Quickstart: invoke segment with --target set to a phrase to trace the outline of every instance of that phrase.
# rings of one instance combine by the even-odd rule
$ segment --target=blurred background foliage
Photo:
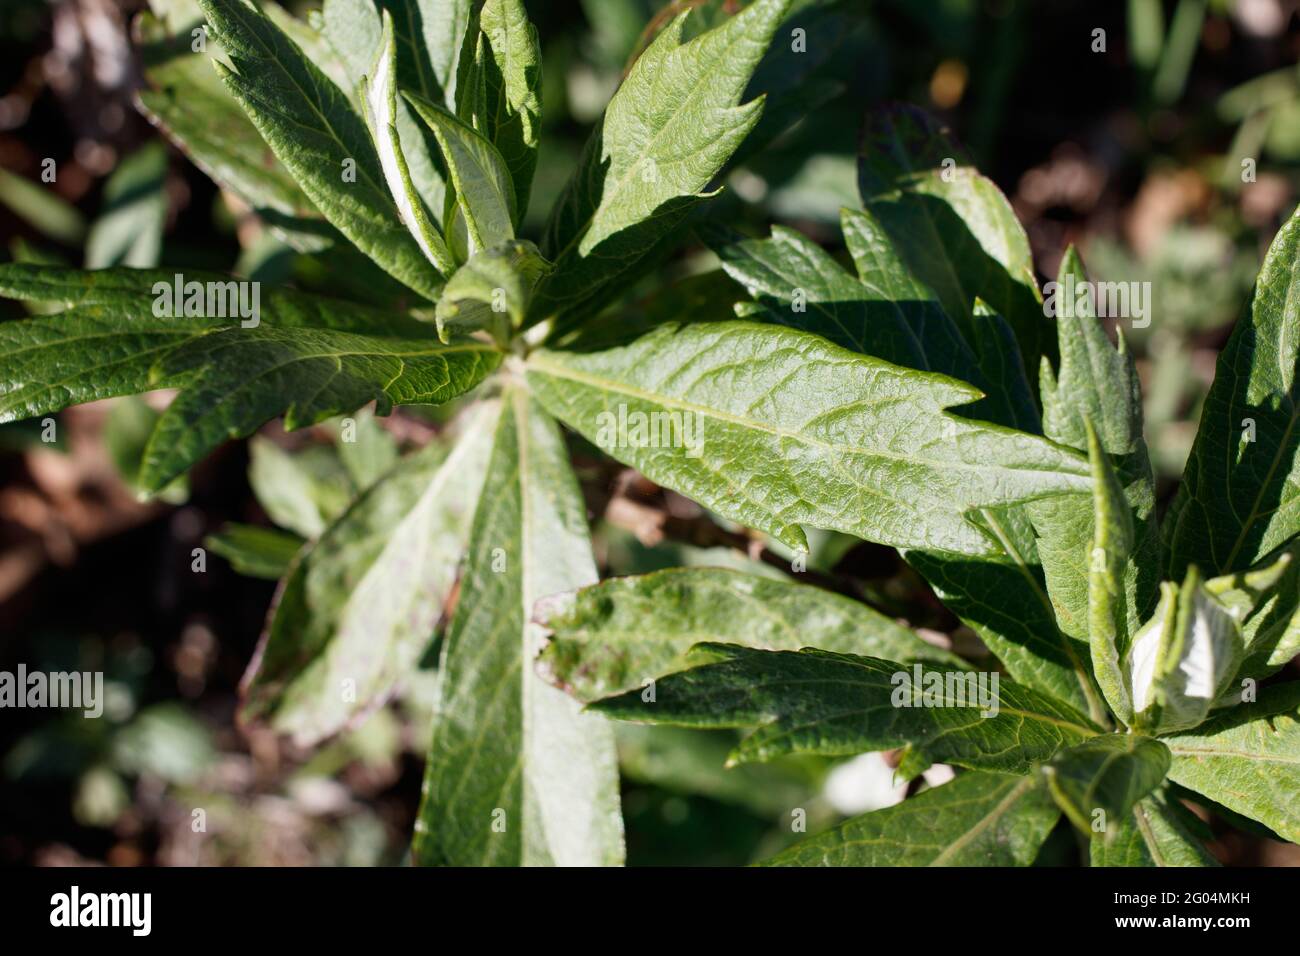
[[[50,432],[38,421],[0,426],[0,669],[103,670],[106,712],[96,721],[58,710],[0,712],[0,863],[223,864],[377,864],[402,862],[416,806],[430,714],[435,647],[397,700],[347,735],[310,754],[234,719],[238,687],[281,573],[295,553],[401,452],[435,441],[455,409],[405,409],[383,422],[364,413],[288,436],[274,424],[249,441],[231,444],[149,503],[134,493],[142,446],[166,394],[70,408]],[[1300,187],[1300,21],[1296,0],[801,0],[798,21],[809,33],[806,53],[775,49],[754,81],[770,91],[768,115],[711,210],[756,235],[779,220],[842,253],[837,210],[857,204],[855,151],[864,113],[892,99],[920,104],[945,118],[1012,201],[1030,236],[1041,278],[1053,275],[1067,245],[1078,244],[1094,279],[1152,282],[1151,326],[1132,332],[1146,394],[1147,428],[1166,496],[1181,472],[1216,357],[1248,295],[1263,251]],[[350,250],[297,251],[209,180],[142,118],[132,104],[151,62],[145,0],[6,0],[0,7],[0,252],[15,260],[86,265],[205,267],[381,303],[399,300],[402,290]],[[770,854],[806,829],[901,800],[887,754],[723,769],[732,735],[619,725],[629,863],[736,864]],[[703,29],[744,6],[737,0],[551,0],[527,4],[544,40],[545,129],[526,233],[536,234],[626,67],[673,11],[695,6],[691,29]],[[603,574],[628,574],[677,565],[720,564],[788,575],[791,554],[616,465],[576,438],[573,443]],[[890,550],[816,533],[805,578],[864,599],[970,656],[982,649]],[[624,322],[642,311],[697,308],[737,291],[707,275],[717,263],[698,243],[626,292]],[[1228,863],[1296,863],[1296,848],[1224,827],[1225,812],[1202,807],[1213,852]],[[1068,826],[1045,846],[1040,864],[1078,861]],[[153,12],[174,30],[186,0],[153,0]],[[947,769],[934,767],[919,786],[940,783]],[[305,18],[312,3],[285,2]]]

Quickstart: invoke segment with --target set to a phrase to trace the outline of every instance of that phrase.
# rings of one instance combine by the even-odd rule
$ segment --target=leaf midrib
[[[963,461],[947,461],[901,455],[877,448],[833,444],[799,432],[794,432],[707,406],[659,393],[653,393],[603,377],[581,372],[548,361],[537,352],[528,361],[539,372],[611,392],[669,407],[701,414],[725,423],[769,434],[780,439],[795,441],[829,452],[880,458],[915,465],[919,462],[938,467],[978,473],[989,470],[985,466]],[[1033,468],[1024,470],[1051,473],[1073,474],[1047,468]],[[936,408],[938,414],[952,419],[946,410]]]
[[[988,813],[934,858],[929,865],[934,866],[945,865],[947,860],[963,849],[987,829],[1003,817],[1027,790],[1031,789],[1036,783],[1033,777],[1027,777],[1019,783]]]

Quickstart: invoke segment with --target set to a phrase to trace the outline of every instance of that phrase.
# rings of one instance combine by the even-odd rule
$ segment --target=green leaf
[[[366,120],[378,151],[380,163],[391,195],[405,224],[426,257],[443,276],[450,275],[455,264],[442,236],[435,227],[421,197],[414,184],[405,156],[403,142],[399,134],[399,119],[397,89],[397,55],[391,16],[385,11],[378,57],[361,83],[361,98]],[[416,137],[407,136],[414,145]]]
[[[341,91],[291,40],[245,0],[199,0],[234,68],[215,62],[220,75],[277,157],[284,164],[324,216],[361,250],[391,275],[430,300],[435,300],[442,280],[403,225],[384,184],[373,176],[381,165],[364,123]]]
[[[367,409],[363,409],[353,416],[340,422],[340,435],[335,449],[357,488],[364,491],[398,462],[399,454],[396,439],[380,425],[373,413]]]
[[[1243,570],[1256,564],[1300,531],[1300,393],[1295,376],[1300,338],[1295,302],[1300,290],[1300,215],[1294,213],[1273,239],[1257,279],[1249,317],[1239,321],[1219,358],[1214,383],[1205,401],[1197,434],[1179,491],[1163,524],[1171,577],[1180,577],[1191,562],[1211,576]]]
[[[0,167],[0,203],[51,239],[70,245],[79,243],[86,234],[86,224],[80,211],[51,189],[39,186]]]
[[[85,265],[89,270],[121,265],[136,267],[151,267],[158,264],[167,209],[167,201],[164,188],[168,165],[166,147],[160,142],[152,142],[123,158],[104,186],[104,206],[98,219],[93,223],[87,236]]]
[[[620,722],[614,727],[618,750],[620,775],[624,781],[653,785],[676,794],[704,797],[747,810],[767,819],[788,818],[791,810],[808,800],[818,787],[820,772],[800,762],[745,765],[741,767],[725,767],[726,756],[734,743],[735,735],[729,731],[710,732],[680,728],[643,726]]]
[[[945,128],[923,111],[908,107],[897,107],[869,115],[858,168],[863,205],[876,215],[915,274],[932,289],[974,346],[979,340],[972,312],[976,297],[984,300],[1012,326],[1027,376],[1037,370],[1040,355],[1052,353],[1051,328],[1038,301],[1032,254],[1026,235],[1010,205],[995,184],[977,172]],[[996,384],[998,379],[986,368],[987,379]]]
[[[143,392],[169,384],[151,379],[150,370],[156,359],[184,342],[232,320],[200,317],[154,317],[149,289],[155,281],[170,285],[174,276],[160,271],[114,270],[91,272],[25,264],[0,264],[0,296],[26,301],[45,302],[71,308],[53,315],[0,324],[0,423],[42,415],[79,403]],[[229,277],[192,274],[197,279],[225,280]]]
[[[722,261],[723,269],[749,292],[763,309],[747,311],[747,315],[818,334],[845,348],[907,367],[940,372],[979,385],[974,355],[933,296],[916,281],[897,258],[868,215],[842,210],[845,237],[858,265],[859,277],[854,277],[812,240],[787,227],[773,226],[770,240],[751,240],[719,227],[699,230]]]
[[[971,509],[1088,488],[1082,459],[1037,437],[962,419],[943,411],[979,396],[972,387],[943,376],[906,369],[847,351],[808,333],[744,321],[660,326],[627,346],[583,354],[538,350],[528,360],[528,380],[548,409],[603,449],[660,484],[677,490],[724,516],[769,533],[793,548],[806,549],[801,524],[848,533],[891,546],[926,548],[977,555],[992,553],[995,546],[965,515]],[[666,437],[624,427],[624,422],[675,422]]]
[[[308,447],[293,453],[286,451],[267,438],[255,435],[249,444],[249,482],[258,502],[274,523],[307,539],[314,539],[323,531],[329,521],[346,508],[352,498],[353,488],[344,467],[332,450],[322,446]]]
[[[443,105],[450,110],[455,108],[458,62],[471,17],[472,0],[380,0],[380,6],[392,14],[398,42],[398,75],[402,88],[412,90],[429,100]]]
[[[139,480],[143,488],[156,491],[227,438],[246,435],[284,411],[290,429],[354,410],[374,400],[383,414],[395,403],[440,403],[473,387],[500,362],[500,354],[483,342],[439,344],[429,326],[400,314],[278,288],[266,289],[209,273],[172,274],[158,270],[119,269],[89,272],[8,263],[0,266],[0,295],[72,306],[57,315],[0,324],[0,356],[5,357],[0,388],[0,421],[36,416],[82,402],[166,387],[184,388],[162,417],[148,445]]]
[[[1133,734],[1110,734],[1093,738],[1057,753],[1043,768],[1052,797],[1075,825],[1086,834],[1096,832],[1099,824],[1109,840],[1119,831],[1119,824],[1133,809],[1135,804],[1158,786],[1164,778],[1170,764],[1170,755],[1165,745],[1151,738]]]
[[[614,578],[581,590],[546,598],[534,609],[535,620],[552,632],[540,664],[551,681],[585,702],[642,686],[644,682],[681,667],[690,648],[703,640],[766,649],[794,650],[809,647],[908,661],[919,660],[965,668],[961,658],[929,645],[905,628],[862,603],[816,587],[715,568],[676,568],[637,577]]]
[[[537,156],[541,115],[541,51],[536,29],[530,22],[522,0],[485,0],[478,17],[480,32],[467,68],[472,76],[457,89],[464,105],[458,105],[457,113],[488,139],[499,151],[509,171],[515,194],[516,226],[526,214]]]
[[[105,421],[102,436],[105,447],[124,483],[134,491],[138,491],[138,477],[144,451],[151,433],[160,415],[142,396],[126,396],[114,402]],[[160,497],[169,504],[183,504],[189,496],[188,484],[183,478],[164,490]]]
[[[994,689],[987,674],[982,701],[975,672],[934,668],[811,649],[796,652],[757,650],[734,645],[699,644],[696,654],[707,663],[661,678],[652,687],[597,701],[589,707],[619,719],[693,727],[757,727],[733,752],[733,762],[765,760],[795,752],[839,756],[904,747],[900,773],[911,776],[937,761],[970,768],[1023,774],[1058,750],[1098,734],[1080,714],[1048,697],[1005,680]]]
[[[1090,420],[1085,419],[1088,446],[1093,478],[1093,537],[1089,553],[1088,604],[1088,627],[1091,658],[1097,681],[1116,716],[1126,725],[1132,723],[1134,710],[1124,665],[1129,652],[1129,609],[1124,590],[1124,575],[1134,548],[1133,520],[1124,492]]]
[[[322,32],[326,40],[342,56],[349,80],[342,88],[350,95],[358,91],[362,78],[370,74],[375,64],[376,52],[381,50],[382,22],[373,0],[326,0],[320,19]],[[436,161],[437,144],[404,100],[398,99],[394,112],[397,136],[413,187],[435,224],[439,223],[445,200],[446,186],[443,173]],[[392,16],[397,52],[395,87],[414,89],[440,100],[441,92],[435,83],[430,92],[425,92],[426,80],[434,75],[422,43],[412,50],[409,31],[413,27],[418,29],[424,3],[404,0],[392,0],[379,6]],[[435,2],[439,7],[449,4]]]
[[[211,179],[243,200],[294,248],[307,252],[328,246],[336,234],[262,138],[257,129],[211,67],[208,54],[191,53],[192,39],[187,28],[200,25],[200,15],[196,6],[194,24],[177,23],[172,31],[147,12],[135,21],[148,87],[137,92],[137,108]],[[220,52],[216,41],[209,36],[208,47],[214,57]]]
[[[314,22],[310,24],[299,19],[278,3],[262,5],[261,9],[274,25],[298,46],[305,58],[315,64],[345,95],[355,108],[359,107],[357,80],[350,71],[348,61],[324,34],[323,17],[316,11],[309,11],[308,16]],[[365,23],[358,23],[352,28],[368,41],[370,32],[367,28],[371,18],[367,17]],[[374,43],[370,48],[370,58],[373,59]]]
[[[1115,587],[1114,604],[1118,617],[1109,624],[1121,649],[1155,605],[1161,558],[1155,519],[1154,479],[1142,432],[1142,401],[1135,366],[1121,335],[1118,349],[1111,345],[1088,291],[1087,276],[1073,247],[1064,256],[1055,285],[1049,284],[1046,306],[1057,318],[1060,358],[1059,375],[1045,358],[1040,371],[1044,434],[1055,442],[1089,452],[1088,423],[1096,430],[1101,450],[1111,456],[1123,494],[1112,501],[1114,513],[1129,512],[1120,520],[1131,526],[1123,554],[1105,554]],[[1095,543],[1094,504],[1083,499],[1057,499],[1033,503],[1028,509],[1039,537],[1037,546],[1052,603],[1061,629],[1075,639],[1090,640],[1090,593]],[[1112,696],[1112,705],[1121,706],[1121,698]]]
[[[1300,564],[1296,560],[1296,546],[1282,554],[1276,560],[1255,569],[1205,581],[1205,590],[1217,599],[1240,624],[1243,641],[1243,663],[1237,668],[1236,683],[1248,678],[1257,681],[1272,675],[1300,653]],[[1230,686],[1219,704],[1239,701],[1242,687]]]
[[[283,577],[289,570],[294,558],[304,543],[297,535],[274,529],[227,522],[220,531],[205,538],[204,545],[210,550],[227,559],[238,573],[248,576],[273,580]]]
[[[280,592],[265,637],[245,679],[241,720],[262,721],[308,747],[351,725],[384,701],[410,674],[431,641],[453,587],[486,468],[499,402],[480,405],[465,424],[462,435],[449,456],[435,443],[409,457],[357,499],[296,561]]]
[[[1022,506],[982,509],[970,516],[997,546],[997,552],[978,559],[914,550],[905,551],[904,559],[924,577],[944,604],[974,630],[1016,681],[1060,699],[1100,723],[1106,719],[1102,699],[1091,674],[1087,646],[1064,634],[1058,627],[1037,560],[1032,532]]]
[[[1273,686],[1260,691],[1259,701],[1228,710],[1192,731],[1163,739],[1173,756],[1169,778],[1273,829],[1278,835],[1293,842],[1300,842],[1300,805],[1295,798],[1300,789],[1300,683],[1294,682]]]
[[[816,332],[845,347],[910,367],[943,372],[979,386],[984,381],[975,355],[932,294],[914,278],[871,213],[843,210],[844,233],[858,270],[857,282],[814,243],[787,229],[773,228],[771,242],[744,241],[718,232],[707,233],[729,274],[756,295],[765,315],[780,323]],[[977,632],[1019,681],[1049,692],[1100,720],[1105,715],[1075,643],[1060,634],[1036,562],[1032,536],[1019,515],[986,513],[980,518],[1002,550],[996,562],[964,562],[946,555],[908,551],[907,560],[929,581],[950,608]],[[989,418],[1037,430],[1037,413],[1026,384],[1017,398],[1006,388],[962,410],[970,418]],[[996,341],[1009,333],[1004,322],[977,302],[975,321],[983,325],[977,342]],[[1018,363],[1005,371],[997,380],[1025,382]],[[802,291],[808,311],[793,310],[796,290]],[[1004,341],[1001,348],[1016,356],[1014,341]]]
[[[1242,658],[1243,644],[1238,623],[1229,610],[1204,589],[1195,568],[1191,568],[1181,586],[1168,581],[1161,585],[1161,597],[1154,615],[1135,635],[1129,655],[1129,676],[1134,715],[1132,722],[1135,728],[1155,733],[1167,733],[1197,727],[1230,686]]]
[[[588,142],[578,166],[552,212],[542,245],[543,254],[557,266],[540,296],[530,320],[534,322],[605,304],[610,289],[627,283],[656,245],[672,234],[755,124],[762,110],[762,99],[740,105],[741,95],[789,5],[789,0],[757,0],[722,25],[682,44],[687,14],[677,16],[638,58],[606,109],[601,125]]]
[[[858,816],[827,831],[804,840],[764,863],[770,866],[1029,866],[1060,815],[1040,779],[991,773],[964,773],[944,785],[925,791],[895,806]]]
[[[328,329],[285,329],[266,326],[223,329],[190,341],[158,361],[159,381],[185,380],[185,388],[161,418],[148,447],[140,480],[147,489],[161,487],[225,440],[246,435],[281,413],[287,430],[317,423],[374,401],[385,415],[395,404],[441,404],[472,388],[500,363],[500,353],[480,342],[454,342],[446,346],[430,338],[394,338]]]
[[[1096,867],[1174,866],[1179,867],[1206,867],[1219,865],[1190,830],[1180,815],[1188,812],[1159,792],[1136,802],[1129,814],[1112,824],[1105,835],[1093,835],[1090,847],[1090,863]]]
[[[435,315],[439,334],[445,342],[452,332],[466,333],[485,328],[498,343],[505,343],[522,322],[537,283],[551,268],[529,240],[512,240],[498,246],[475,253],[449,280],[438,303]]]
[[[417,864],[476,864],[605,865],[623,861],[617,770],[610,727],[595,715],[580,713],[580,704],[538,678],[533,663],[541,645],[541,631],[528,614],[538,598],[596,581],[582,500],[558,428],[522,390],[512,389],[506,393],[470,538],[470,550],[456,611],[443,646],[439,697],[412,853]]]
[[[488,140],[450,112],[416,94],[404,92],[405,96],[436,137],[455,189],[455,202],[468,234],[467,254],[499,245],[514,237],[515,194],[509,171],[502,156]],[[448,231],[452,233],[451,216],[444,216]]]
[[[353,95],[360,79],[373,68],[377,51],[382,51],[383,43],[382,38],[383,28],[380,13],[373,0],[324,0],[320,13],[319,27],[321,35],[345,66],[349,81],[339,85],[345,94]]]

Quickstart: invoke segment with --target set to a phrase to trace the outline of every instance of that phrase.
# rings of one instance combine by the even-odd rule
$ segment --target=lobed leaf
[[[1011,325],[1023,360],[1022,374],[1033,374],[1042,354],[1052,354],[1051,329],[1040,304],[1028,239],[1007,200],[994,183],[974,170],[962,149],[939,123],[922,111],[905,107],[894,107],[869,115],[859,157],[859,183],[864,206],[880,220],[903,258],[922,281],[936,292],[946,311],[961,327],[973,346],[980,338],[972,316],[976,298],[984,300]],[[986,377],[999,388],[994,367],[985,367]]]
[[[611,289],[628,282],[660,243],[666,242],[757,122],[762,108],[762,99],[740,105],[741,96],[791,0],[757,0],[721,25],[682,44],[687,13],[677,16],[641,54],[608,105],[600,126],[588,141],[575,172],[552,211],[541,249],[557,267],[532,309],[531,322],[577,314],[605,304]]]
[[[357,247],[391,275],[431,301],[436,300],[442,279],[404,227],[384,184],[373,177],[381,165],[363,120],[353,109],[344,93],[280,30],[245,0],[198,0],[232,64],[214,63],[226,86],[238,100],[264,139],[323,215]]]
[[[551,633],[539,663],[551,681],[585,702],[635,688],[682,666],[691,647],[703,641],[742,645],[762,649],[796,650],[805,646],[903,661],[919,660],[965,668],[961,658],[921,641],[913,632],[859,602],[816,587],[717,568],[676,568],[635,577],[615,578],[573,592],[547,597],[534,608],[535,619]]]
[[[158,489],[227,439],[245,436],[281,413],[287,430],[314,424],[374,401],[384,415],[396,404],[441,404],[473,388],[500,362],[500,353],[482,342],[455,342],[445,345],[428,338],[394,338],[327,329],[285,329],[264,327],[223,329],[187,342],[158,360],[158,381],[184,380],[186,387],[161,417],[146,450],[140,481],[145,488]]]
[[[242,684],[241,722],[263,721],[279,732],[290,734],[300,746],[310,746],[349,726],[383,702],[410,674],[431,641],[455,582],[484,475],[500,404],[492,401],[474,409],[450,455],[436,443],[406,458],[358,498],[299,556],[281,587],[260,644]]]
[[[923,792],[892,807],[857,816],[825,832],[806,839],[765,862],[769,866],[1029,866],[1060,816],[1040,779],[970,771],[938,787]]]
[[[1271,828],[1284,839],[1300,843],[1300,806],[1294,797],[1300,790],[1300,683],[1294,682],[1267,687],[1260,692],[1258,701],[1227,710],[1192,731],[1164,738],[1172,756],[1169,778]]]
[[[1155,519],[1154,477],[1142,432],[1142,403],[1136,369],[1121,335],[1118,348],[1112,347],[1088,290],[1087,277],[1076,251],[1070,247],[1062,261],[1054,289],[1050,286],[1046,304],[1056,315],[1060,357],[1059,374],[1045,358],[1040,371],[1044,435],[1062,444],[1088,453],[1090,427],[1096,430],[1100,449],[1114,466],[1123,495],[1109,499],[1115,519],[1132,526],[1123,554],[1106,552],[1107,573],[1114,577],[1113,608],[1118,616],[1108,625],[1122,648],[1155,606],[1161,556]],[[1092,640],[1090,598],[1097,530],[1094,505],[1082,499],[1057,499],[1033,503],[1028,510],[1038,535],[1037,548],[1060,629],[1075,639]],[[1112,704],[1123,707],[1120,698],[1112,696]]]
[[[1180,577],[1193,562],[1210,577],[1250,568],[1300,532],[1300,388],[1296,381],[1300,320],[1295,303],[1300,295],[1300,215],[1298,211],[1285,223],[1272,242],[1257,278],[1249,316],[1239,321],[1218,360],[1215,380],[1205,401],[1197,434],[1179,490],[1162,526],[1169,553],[1170,577]]]
[[[793,548],[806,548],[801,524],[849,533],[884,544],[983,555],[995,549],[987,536],[965,518],[968,510],[1088,488],[1084,465],[1076,455],[1037,437],[959,418],[943,410],[978,397],[974,388],[943,376],[903,368],[845,350],[808,333],[744,321],[660,326],[628,345],[584,354],[541,350],[529,356],[527,378],[548,410],[623,462],[733,520],[766,531]],[[615,427],[624,413],[659,422],[677,420],[677,440],[632,441]],[[695,440],[684,431],[694,424]]]
[[[506,391],[472,528],[469,554],[456,610],[443,646],[437,707],[412,855],[417,864],[609,865],[623,861],[617,770],[611,730],[598,716],[580,713],[580,704],[538,678],[532,665],[541,645],[540,627],[530,622],[529,611],[540,597],[596,581],[582,500],[558,428],[526,393],[516,388]]]
[[[699,644],[696,659],[710,662],[658,679],[653,687],[599,700],[589,707],[619,719],[693,727],[757,728],[733,751],[733,761],[767,760],[793,752],[838,756],[903,747],[900,772],[911,777],[936,761],[975,769],[1024,774],[1059,750],[1098,734],[1083,716],[1047,697],[1009,681],[1001,681],[987,711],[968,689],[976,675],[968,671],[906,665],[881,659],[809,649],[797,652],[757,650],[734,645]],[[930,704],[922,703],[929,673],[941,684]]]

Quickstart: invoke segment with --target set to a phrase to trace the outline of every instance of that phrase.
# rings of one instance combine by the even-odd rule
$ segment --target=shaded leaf
[[[123,158],[105,184],[103,197],[104,205],[99,216],[91,226],[86,241],[86,269],[97,269],[121,265],[141,268],[156,266],[160,255],[168,202],[164,190],[167,168],[167,151],[161,142],[152,142]]]
[[[1257,279],[1249,315],[1239,320],[1218,360],[1215,381],[1205,401],[1196,438],[1179,490],[1162,528],[1169,551],[1170,577],[1181,577],[1191,562],[1210,576],[1248,569],[1300,532],[1300,394],[1296,380],[1300,319],[1295,304],[1300,292],[1300,214],[1293,214],[1273,239]]]
[[[414,185],[404,152],[404,144],[399,134],[399,119],[396,70],[397,56],[391,18],[385,11],[377,59],[361,82],[361,99],[365,117],[372,134],[388,189],[406,226],[426,257],[443,276],[449,275],[455,267],[452,257],[442,236],[435,227],[423,199]],[[413,144],[419,137],[408,135],[407,140]]]
[[[1242,688],[1238,684],[1248,678],[1256,681],[1272,675],[1300,653],[1300,570],[1294,547],[1274,560],[1252,570],[1215,578],[1205,582],[1205,589],[1240,623],[1243,641],[1243,661],[1237,669],[1236,679],[1218,705],[1239,702]]]
[[[209,54],[193,53],[188,28],[199,26],[202,17],[196,5],[194,23],[178,23],[169,28],[147,12],[137,18],[135,28],[149,88],[137,91],[137,107],[208,177],[243,200],[295,249],[310,251],[326,248],[337,236],[282,163],[275,156],[235,98],[227,91],[208,59],[220,55],[219,45],[209,36]]]
[[[307,447],[291,454],[263,436],[254,436],[249,444],[249,483],[259,503],[272,521],[306,539],[316,538],[330,521],[348,506],[353,494],[353,488],[345,469],[332,449],[322,446]]]
[[[1040,779],[973,771],[906,800],[901,804],[855,817],[827,831],[804,840],[764,863],[770,866],[1029,866],[1060,815]]]
[[[502,156],[488,140],[447,110],[415,94],[406,92],[406,98],[437,139],[455,189],[455,201],[468,235],[466,254],[472,255],[475,251],[499,245],[514,237],[515,195],[509,171]],[[444,217],[449,233],[453,228],[449,215]]]
[[[297,560],[282,587],[261,644],[244,680],[241,720],[263,721],[307,747],[349,726],[383,702],[411,673],[432,639],[455,581],[485,471],[499,405],[490,402],[474,411],[450,455],[435,443],[407,458],[361,496]]]
[[[533,611],[538,622],[552,632],[539,665],[552,681],[585,702],[642,686],[643,682],[681,668],[691,647],[704,640],[767,649],[796,650],[806,646],[904,661],[921,660],[964,668],[961,658],[925,643],[911,631],[859,602],[816,587],[715,568],[678,568],[636,577],[614,578],[581,590],[545,598]]]
[[[734,761],[765,760],[793,752],[839,756],[904,747],[900,773],[911,776],[935,762],[1010,773],[1028,773],[1033,765],[1097,733],[1081,715],[1047,697],[1009,681],[1001,681],[986,710],[973,689],[978,676],[974,672],[911,666],[878,659],[809,649],[797,652],[755,650],[734,645],[700,644],[697,659],[709,662],[656,680],[653,696],[640,689],[592,703],[590,708],[621,719],[693,727],[756,727],[733,752]],[[930,706],[923,703],[922,692],[937,679]]]
[[[997,546],[997,551],[980,559],[907,549],[904,559],[923,576],[946,606],[970,626],[1018,682],[1049,694],[1101,722],[1106,719],[1103,702],[1092,675],[1087,646],[1063,633],[1058,627],[1037,560],[1032,533],[1022,507],[982,509],[971,517]]]
[[[1124,591],[1124,573],[1132,557],[1135,537],[1132,516],[1122,488],[1090,420],[1085,419],[1088,446],[1093,478],[1093,537],[1089,551],[1088,602],[1088,628],[1091,660],[1096,678],[1113,712],[1125,725],[1133,723],[1134,709],[1124,664],[1129,652],[1129,610]]]
[[[275,529],[227,522],[218,532],[207,536],[204,540],[205,547],[228,560],[237,572],[246,576],[276,580],[288,572],[294,558],[304,543],[297,535]]]
[[[531,24],[521,0],[485,0],[478,16],[479,35],[464,69],[471,75],[458,81],[458,114],[489,140],[502,156],[514,187],[517,226],[527,212],[533,174],[536,167],[541,115],[542,59],[536,28]]]
[[[672,233],[756,123],[762,108],[761,99],[740,105],[742,94],[790,0],[757,0],[722,25],[682,44],[687,14],[677,16],[638,58],[606,109],[601,125],[588,141],[578,167],[552,211],[541,247],[544,255],[556,264],[556,271],[542,291],[529,319],[534,322],[603,304],[614,283],[627,283],[659,242]]]
[[[930,116],[915,108],[895,107],[869,115],[861,148],[859,176],[863,205],[880,219],[904,259],[919,278],[935,291],[946,309],[975,345],[979,338],[971,315],[976,298],[983,299],[1010,324],[1016,336],[1026,376],[1038,368],[1040,355],[1054,353],[1050,326],[1039,303],[1030,247],[1025,233],[1006,198],[990,180],[976,172],[949,132]],[[986,366],[986,377],[998,388],[998,380]]]
[[[1109,734],[1095,737],[1057,753],[1043,768],[1052,797],[1075,825],[1085,833],[1095,833],[1099,824],[1109,840],[1117,833],[1119,822],[1127,817],[1137,803],[1160,784],[1169,768],[1170,756],[1166,747],[1154,739],[1134,734]]]
[[[1106,838],[1099,834],[1093,836],[1090,845],[1090,861],[1092,866],[1103,867],[1169,866],[1182,867],[1206,867],[1219,865],[1184,822],[1184,816],[1190,816],[1170,798],[1158,792],[1139,801],[1128,814],[1114,823]]]
[[[199,0],[233,67],[215,64],[227,88],[235,95],[267,143],[325,217],[357,247],[398,280],[432,301],[436,298],[441,279],[404,227],[384,184],[374,177],[381,165],[362,119],[353,109],[346,96],[291,40],[245,0]]]

